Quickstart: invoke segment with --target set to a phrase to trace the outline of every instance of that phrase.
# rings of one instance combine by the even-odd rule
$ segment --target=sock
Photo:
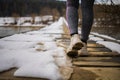
[[[81,41],[87,44],[87,40],[85,40],[81,39]]]

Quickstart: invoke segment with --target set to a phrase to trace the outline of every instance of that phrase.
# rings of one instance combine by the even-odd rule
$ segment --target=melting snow
[[[90,40],[97,41],[95,42],[103,45],[113,51],[116,52],[120,53],[120,44],[113,42],[108,41],[104,41],[104,39],[97,37],[96,37],[92,35],[89,36]],[[105,35],[97,34],[99,33],[93,33],[96,35],[101,36],[105,38],[106,38],[113,40],[117,40],[113,38]],[[117,41],[119,41],[118,39]]]
[[[42,29],[37,31],[33,31],[22,34],[17,34],[7,37],[0,39],[0,72],[16,67],[17,69],[14,74],[14,76],[34,77],[45,78],[52,80],[61,80],[62,76],[59,70],[59,67],[62,66],[71,66],[71,64],[66,64],[67,60],[64,49],[61,47],[57,47],[57,45],[54,39],[62,36],[59,34],[59,36],[52,34],[48,34],[46,33],[63,33],[62,27],[63,25],[64,19],[62,18],[61,17],[59,21],[54,23],[49,26],[46,26],[46,27]]]

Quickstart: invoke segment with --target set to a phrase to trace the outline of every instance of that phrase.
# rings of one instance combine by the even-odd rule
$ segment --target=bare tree
[[[120,26],[120,14],[119,16],[120,12],[120,5],[116,5],[116,3],[112,0],[100,0],[103,2],[101,4],[103,5],[99,7],[101,7],[101,12],[105,13],[104,18],[106,19],[103,21],[101,21],[101,24],[110,25],[117,27]],[[108,3],[109,3],[109,4],[108,5]]]

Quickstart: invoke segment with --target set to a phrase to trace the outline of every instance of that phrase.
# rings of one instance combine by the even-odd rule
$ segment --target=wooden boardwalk
[[[81,55],[77,58],[74,58],[72,64],[73,62],[74,70],[74,71],[69,80],[119,80],[120,78],[120,54],[115,52],[113,52],[109,49],[102,45],[94,43],[96,42],[94,41],[89,40],[88,43],[87,47],[89,52],[89,55],[85,56],[87,55]],[[66,45],[69,46],[70,41],[69,38],[63,37],[65,38],[61,38],[61,42]]]
[[[120,78],[120,54],[119,54],[115,52],[113,52],[104,46],[99,44],[96,44],[95,41],[93,41],[89,40],[88,43],[87,48],[88,46],[89,55],[85,56],[86,55],[81,55],[77,58],[73,59],[73,74],[72,72],[70,79],[68,80],[119,80]],[[18,77],[14,77],[13,74],[16,69],[10,69],[12,70],[5,71],[0,73],[0,80],[45,80],[47,79],[33,78]],[[64,35],[60,38],[56,38],[56,42],[58,40],[63,44],[67,46],[69,46],[70,41],[69,37],[70,38],[67,34],[61,34]]]

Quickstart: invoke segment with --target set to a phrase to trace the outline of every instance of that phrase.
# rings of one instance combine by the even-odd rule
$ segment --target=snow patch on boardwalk
[[[104,41],[104,39],[97,37],[96,37],[92,35],[89,36],[90,40],[96,41],[96,43],[104,45],[105,47],[113,51],[113,52],[117,52],[120,53],[120,44],[114,42],[108,41]],[[93,33],[93,34],[106,38],[112,40],[114,40],[119,41],[111,37],[106,35],[102,35],[97,33]]]
[[[116,52],[120,53],[120,45],[116,43],[108,41],[98,41],[97,43],[101,44],[110,49],[114,52]]]
[[[64,48],[60,47],[58,47],[55,41],[55,38],[61,37],[61,34],[59,34],[59,36],[54,35],[56,34],[48,34],[51,33],[63,33],[63,29],[62,27],[64,24],[64,18],[60,18],[59,21],[58,21],[54,23],[49,26],[47,26],[44,28],[37,31],[33,31],[22,34],[17,34],[7,37],[0,39],[0,72],[16,67],[14,68],[18,68],[17,69],[14,74],[14,76],[15,76],[34,77],[51,79],[52,80],[61,80],[63,79],[63,75],[61,75],[60,67],[68,67],[72,66],[71,64],[71,60],[68,61],[66,56],[65,53]]]

